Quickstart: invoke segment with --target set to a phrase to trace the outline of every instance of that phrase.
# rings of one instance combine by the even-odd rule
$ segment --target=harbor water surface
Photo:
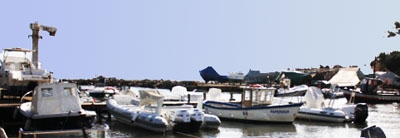
[[[387,138],[400,137],[400,111],[397,104],[384,104],[368,105],[369,109],[369,115],[365,124],[341,123],[333,123],[319,122],[304,120],[297,120],[291,124],[281,124],[257,123],[227,120],[223,120],[218,130],[200,130],[199,132],[187,134],[181,133],[174,133],[170,132],[165,134],[158,134],[138,128],[131,127],[123,124],[113,119],[108,123],[111,130],[111,137],[115,138],[142,137],[151,137],[156,138],[160,137],[175,138],[198,137],[215,138],[213,137],[229,138],[252,137],[291,138],[289,137],[300,138],[355,138],[360,137],[361,130],[366,127],[375,125],[383,130]],[[339,106],[344,104],[348,101],[344,98],[334,100],[334,106]],[[240,99],[240,95],[234,95],[234,99]],[[300,100],[295,98],[290,98],[290,100]],[[329,103],[329,100],[325,100],[325,104]],[[226,97],[230,94],[224,93]]]

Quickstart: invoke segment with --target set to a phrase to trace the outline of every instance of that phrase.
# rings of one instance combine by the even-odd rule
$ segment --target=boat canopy
[[[27,49],[17,48],[14,48],[10,49],[3,49],[2,58],[1,56],[2,60],[7,60],[5,59],[11,57],[14,58],[18,58],[24,60],[26,59],[31,60],[32,55],[32,51]],[[11,58],[10,60],[12,60]]]
[[[272,87],[268,88],[262,86],[258,84],[254,85],[240,87],[243,88],[242,99],[242,106],[245,107],[249,107],[259,105],[271,105],[274,97],[274,93],[276,89]]]
[[[248,84],[261,84],[270,83],[276,79],[279,75],[281,73],[277,72],[261,73],[260,71],[256,70],[251,70],[251,68],[247,74],[246,74],[244,78],[244,82]]]
[[[67,113],[74,112],[78,112],[82,110],[82,108],[80,104],[80,101],[78,91],[76,84],[72,83],[44,83],[39,85],[35,88],[32,99],[32,110],[33,114],[38,115],[62,114]]]
[[[312,80],[312,76],[310,74],[306,73],[299,72],[295,71],[282,71],[278,77],[277,76],[276,81],[280,81],[285,79],[289,79],[291,80],[291,84],[292,86],[295,85],[308,84]]]
[[[245,76],[244,73],[240,72],[235,72],[237,73],[231,73],[226,77],[230,80],[235,81],[241,81],[239,82],[243,81]]]
[[[356,68],[352,67],[353,68],[341,68],[329,81],[330,84],[339,86],[340,87],[354,87],[358,84],[359,84],[362,79],[364,78],[364,74],[360,71],[360,68]]]

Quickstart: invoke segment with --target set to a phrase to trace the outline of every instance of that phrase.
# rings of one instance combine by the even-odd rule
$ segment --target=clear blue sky
[[[134,80],[149,79],[180,80],[202,80],[198,71],[212,65],[221,74],[227,75],[231,72],[241,72],[246,73],[251,69],[263,72],[279,71],[289,68],[308,68],[328,65],[332,67],[337,64],[344,66],[358,65],[364,73],[371,73],[369,63],[381,52],[389,52],[400,49],[400,38],[387,38],[387,30],[393,30],[394,22],[400,20],[400,0],[385,1],[369,0],[334,0],[330,1],[312,0],[284,1],[256,0],[203,0],[199,1],[187,0],[125,0],[117,1],[89,0],[47,1],[38,0],[34,1],[2,1],[0,5],[1,22],[0,45],[2,49],[14,47],[31,48],[31,40],[27,37],[32,33],[28,25],[36,21],[43,25],[53,26],[58,29],[56,37],[50,37],[47,32],[40,31],[43,38],[39,43],[39,59],[43,68],[53,72],[56,78],[92,78],[98,75]]]

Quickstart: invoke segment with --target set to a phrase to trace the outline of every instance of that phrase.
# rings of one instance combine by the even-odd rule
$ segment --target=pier
[[[199,83],[199,85],[198,83],[196,87],[195,85],[193,89],[204,90],[205,90],[206,93],[210,88],[218,88],[222,90],[224,92],[239,92],[241,93],[243,91],[241,87],[240,89],[241,84],[235,84],[223,83],[217,84],[203,83]]]
[[[106,102],[95,103],[91,103],[83,102],[85,103],[81,103],[82,108],[86,110],[95,111],[97,115],[98,120],[97,118],[98,123],[102,123],[104,120],[105,118],[108,121],[112,120],[111,119],[111,115],[109,111],[107,110],[106,106]],[[107,116],[104,116],[105,115]]]

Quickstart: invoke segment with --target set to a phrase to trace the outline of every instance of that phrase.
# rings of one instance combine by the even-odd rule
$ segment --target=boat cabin
[[[88,128],[92,128],[97,114],[95,111],[90,111],[82,109],[77,87],[75,83],[41,83],[34,89],[31,102],[27,102],[20,104],[19,111],[25,120],[24,129],[29,131],[36,130],[44,131],[49,130],[65,130],[82,129],[82,127]]]
[[[375,78],[364,78],[361,82],[360,86],[361,88],[361,92],[365,94],[376,95],[377,95],[378,87],[382,84],[384,83],[380,80]]]
[[[78,92],[78,90],[76,84],[70,83],[44,83],[46,84],[42,84],[35,88],[32,101],[32,110],[34,114],[39,115],[59,114],[73,112],[80,112],[82,109],[80,103]]]
[[[268,105],[272,104],[272,101],[274,96],[275,88],[267,88],[263,86],[259,85],[252,85],[248,86],[240,87],[243,88],[242,99],[242,107],[250,107],[260,105]]]

